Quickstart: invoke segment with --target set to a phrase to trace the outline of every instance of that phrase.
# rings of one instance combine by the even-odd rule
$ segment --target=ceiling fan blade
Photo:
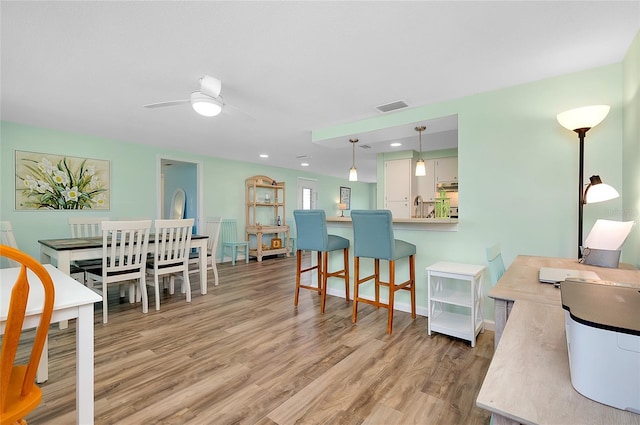
[[[225,102],[223,107],[222,112],[229,114],[229,115],[241,117],[252,121],[256,121],[256,118],[249,114],[234,106],[227,103],[226,104]]]
[[[144,107],[149,108],[163,107],[168,106],[172,106],[181,104],[190,103],[191,102],[190,98],[185,100],[177,100],[160,102],[144,105]]]

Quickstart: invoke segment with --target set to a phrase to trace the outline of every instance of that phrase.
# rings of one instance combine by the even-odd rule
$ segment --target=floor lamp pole
[[[579,190],[578,199],[578,259],[581,259],[581,248],[583,240],[583,217],[584,195],[583,189],[584,175],[584,141],[586,133],[590,128],[580,128],[580,129],[573,130],[578,133],[580,143],[579,164],[579,179],[578,190]]]

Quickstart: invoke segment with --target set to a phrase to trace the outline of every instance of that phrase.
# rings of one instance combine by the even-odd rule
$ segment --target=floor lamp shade
[[[573,109],[563,112],[557,115],[557,119],[560,124],[567,129],[573,131],[580,129],[587,129],[595,127],[598,124],[606,117],[610,109],[609,105],[593,105]]]

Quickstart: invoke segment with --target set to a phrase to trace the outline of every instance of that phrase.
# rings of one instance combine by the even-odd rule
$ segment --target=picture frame
[[[345,204],[346,206],[345,210],[350,210],[351,188],[349,187],[342,187],[341,185],[340,190],[340,204]]]
[[[100,210],[105,211],[110,209],[110,160],[104,160],[45,153],[30,152],[15,150],[15,211],[42,210]]]

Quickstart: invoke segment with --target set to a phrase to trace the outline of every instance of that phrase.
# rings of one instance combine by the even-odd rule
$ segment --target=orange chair
[[[54,303],[54,287],[49,273],[38,261],[19,250],[5,245],[0,245],[0,256],[13,260],[21,264],[21,269],[12,290],[0,357],[0,425],[17,424],[27,424],[23,417],[36,408],[40,403],[42,396],[42,391],[34,382],[38,366],[49,329]],[[27,269],[31,270],[40,280],[44,289],[44,302],[43,309],[32,348],[28,365],[13,365],[16,355],[21,335],[30,288],[27,278]]]

